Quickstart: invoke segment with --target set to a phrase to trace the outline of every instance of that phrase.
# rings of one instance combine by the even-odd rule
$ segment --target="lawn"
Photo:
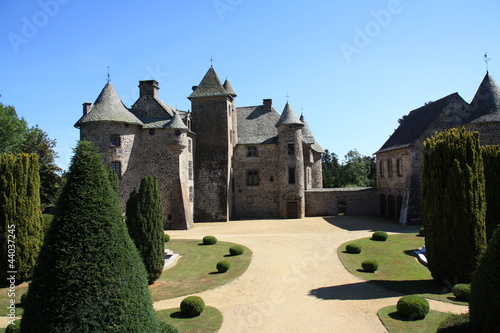
[[[157,318],[174,326],[182,333],[204,333],[217,332],[221,327],[223,320],[221,312],[215,308],[207,306],[200,316],[192,318],[184,318],[180,312],[180,308],[161,310],[156,312]]]
[[[467,305],[467,303],[457,301],[448,287],[433,280],[429,270],[417,261],[412,251],[422,247],[425,239],[415,234],[391,234],[386,242],[374,241],[369,238],[360,239],[343,244],[338,249],[338,254],[340,259],[347,270],[352,274],[366,280],[372,281],[380,286],[406,294],[417,294],[424,297],[441,301],[450,302],[463,305]],[[374,273],[370,273],[364,272],[361,268],[361,263],[367,259],[376,259],[379,263],[379,269]],[[349,243],[354,243],[362,246],[362,252],[359,254],[350,254],[345,252],[345,246]]]
[[[441,322],[450,316],[450,314],[431,310],[424,319],[420,320],[411,321],[402,317],[397,314],[396,305],[392,306],[386,307],[378,311],[378,316],[388,331],[390,333],[399,333],[403,332],[408,333],[435,333]]]
[[[197,293],[218,287],[234,280],[243,274],[249,266],[252,257],[252,253],[249,248],[244,247],[245,253],[238,256],[231,256],[229,253],[229,248],[237,244],[226,242],[219,242],[214,245],[202,245],[202,240],[193,240],[171,239],[165,246],[181,256],[175,266],[165,270],[159,280],[150,289],[154,301]],[[217,272],[216,263],[222,260],[230,261],[231,267],[226,273],[221,274]]]

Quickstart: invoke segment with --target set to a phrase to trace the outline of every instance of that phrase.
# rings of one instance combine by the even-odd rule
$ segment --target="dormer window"
[[[121,139],[119,135],[112,135],[111,138],[111,145],[117,147],[121,146]]]

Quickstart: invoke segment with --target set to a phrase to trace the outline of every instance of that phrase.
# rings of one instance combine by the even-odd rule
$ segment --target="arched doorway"
[[[287,212],[286,210],[286,215],[288,219],[295,219],[300,218],[300,212],[299,208],[300,198],[296,193],[292,193],[286,196],[286,206]]]
[[[387,203],[385,194],[380,194],[379,202],[380,206],[380,216],[383,217],[387,217]]]
[[[396,218],[398,222],[400,220],[402,204],[403,202],[403,197],[401,196],[397,196],[396,201]]]
[[[390,219],[396,219],[396,203],[395,199],[393,195],[388,195],[387,199],[388,203],[388,212],[387,217]]]

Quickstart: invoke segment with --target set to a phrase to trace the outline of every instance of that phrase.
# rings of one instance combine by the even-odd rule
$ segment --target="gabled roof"
[[[476,93],[470,105],[472,114],[469,120],[470,124],[493,122],[500,122],[500,89],[488,72],[487,72]]]
[[[118,122],[142,125],[143,123],[131,112],[125,107],[110,82],[108,82],[104,87],[94,104],[91,107],[88,113],[80,118],[74,126],[80,126],[81,124],[95,122]]]
[[[213,67],[210,67],[206,74],[200,83],[188,98],[206,97],[221,96],[230,96],[229,92],[225,90]]]
[[[236,97],[237,95],[234,91],[228,79],[226,79],[223,85],[223,87],[232,97]]]
[[[386,151],[408,147],[421,137],[428,128],[441,113],[454,99],[459,98],[466,104],[466,103],[456,92],[434,102],[429,103],[421,107],[410,112],[395,131],[379,150],[375,153],[380,153]]]
[[[238,140],[238,144],[252,144],[275,143],[277,142],[278,131],[275,125],[279,120],[280,116],[274,108],[270,111],[264,111],[262,105],[258,106],[238,107],[237,112]]]
[[[320,153],[324,152],[323,148],[317,143],[313,136],[312,132],[309,127],[303,114],[300,117],[300,121],[305,125],[302,129],[303,140],[308,144],[312,146],[310,147],[315,151]]]
[[[289,125],[295,124],[300,125],[304,125],[299,119],[296,115],[290,104],[287,102],[285,106],[281,116],[279,120],[276,124],[276,126]]]

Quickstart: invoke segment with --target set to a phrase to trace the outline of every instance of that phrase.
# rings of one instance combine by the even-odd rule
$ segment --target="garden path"
[[[197,294],[203,298],[206,304],[218,308],[225,318],[219,333],[232,332],[386,332],[376,313],[380,308],[396,304],[401,294],[381,288],[351,275],[343,266],[336,253],[337,248],[346,241],[370,236],[376,230],[399,233],[416,233],[420,227],[409,227],[375,217],[340,216],[331,218],[315,217],[293,220],[246,220],[223,223],[197,223],[194,228],[186,231],[169,231],[171,238],[188,239],[201,239],[207,235],[214,235],[220,240],[242,244],[253,250],[253,259],[247,271],[236,280],[218,288]],[[438,311],[460,313],[468,311],[467,307],[434,301],[430,301],[431,309]],[[178,307],[183,297],[154,302],[155,310]]]

